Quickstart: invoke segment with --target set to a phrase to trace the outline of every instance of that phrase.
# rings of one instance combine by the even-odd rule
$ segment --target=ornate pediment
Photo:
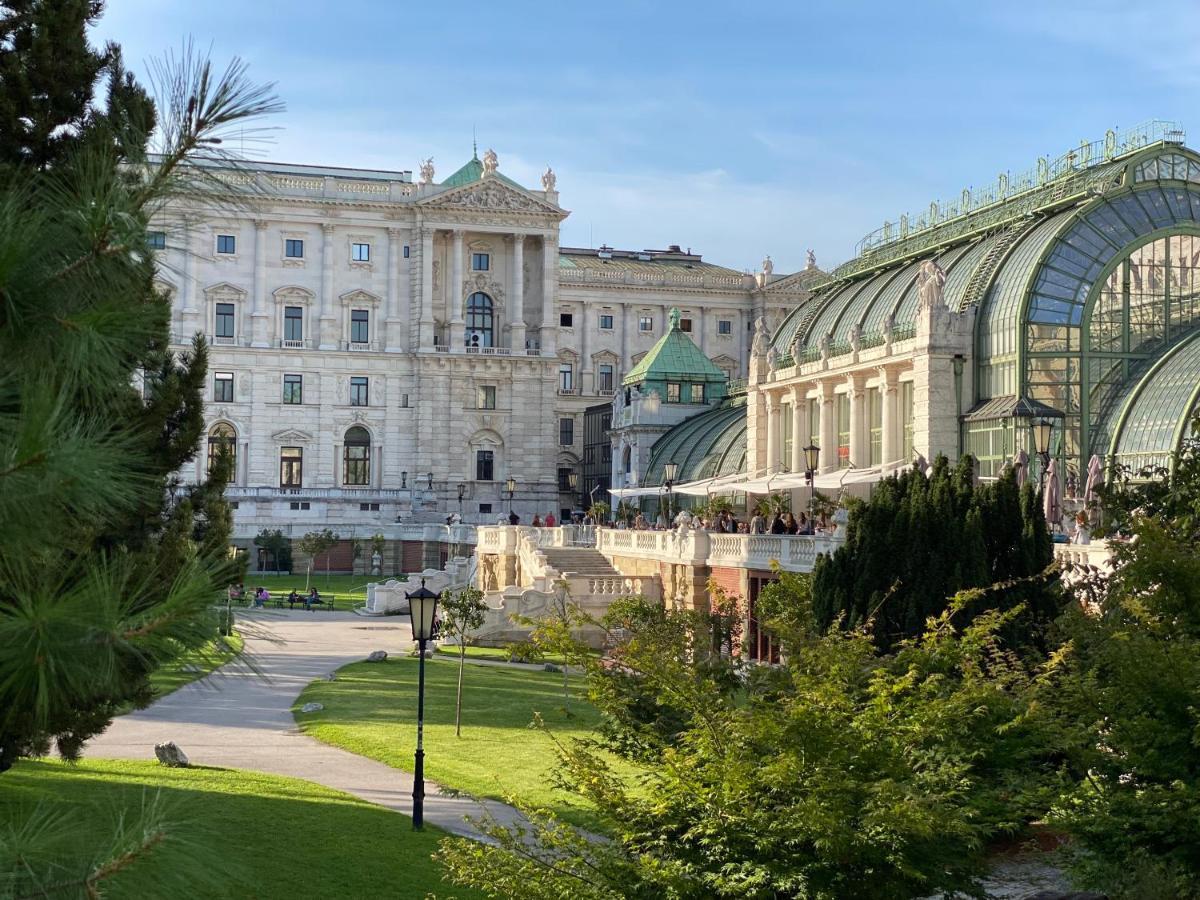
[[[296,429],[286,429],[272,434],[272,440],[281,444],[296,444],[312,442],[313,438],[312,434]]]
[[[377,295],[361,289],[355,289],[340,295],[339,299],[343,305],[377,305],[381,302],[381,298]]]
[[[420,201],[421,206],[460,210],[494,212],[506,212],[556,216],[563,219],[567,213],[560,208],[496,178],[486,178],[446,191]]]
[[[228,282],[220,282],[209,286],[204,289],[204,294],[210,298],[226,298],[239,299],[244,298],[247,294],[246,290]]]
[[[791,294],[804,293],[810,291],[829,280],[828,274],[816,268],[804,269],[776,280],[767,285],[765,289],[768,294]]]

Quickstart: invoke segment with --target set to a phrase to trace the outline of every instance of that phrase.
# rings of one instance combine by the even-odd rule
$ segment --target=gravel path
[[[247,769],[310,780],[411,816],[413,779],[409,773],[319,742],[299,732],[290,709],[303,687],[351,662],[363,660],[371,650],[384,649],[392,656],[408,652],[412,646],[410,626],[399,618],[371,619],[344,612],[242,611],[246,650],[257,672],[240,659],[162,699],[146,709],[116,719],[108,731],[88,744],[85,756],[130,759],[154,759],[154,744],[174,740],[194,764]],[[501,803],[440,795],[438,785],[426,780],[425,821],[448,831],[477,838],[478,834],[464,817],[480,815],[484,808],[501,823],[512,823],[520,814]]]

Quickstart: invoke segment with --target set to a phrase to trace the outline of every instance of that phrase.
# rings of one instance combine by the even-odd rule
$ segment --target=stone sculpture
[[[556,175],[549,165],[546,170],[542,175],[541,180],[544,191],[548,192],[552,192],[556,190]]]
[[[758,317],[755,322],[755,332],[752,345],[752,355],[755,357],[766,357],[770,344],[770,337],[768,333],[765,317]]]
[[[435,171],[432,157],[421,162],[420,167],[420,184],[432,184]]]
[[[918,307],[936,309],[944,304],[943,291],[947,275],[934,259],[930,259],[922,262],[916,277],[918,293]]]
[[[806,251],[806,269],[815,269],[817,265],[815,254],[811,248]]]
[[[483,167],[482,177],[485,178],[495,174],[498,168],[498,159],[497,155],[493,149],[490,148],[485,151],[482,161]]]

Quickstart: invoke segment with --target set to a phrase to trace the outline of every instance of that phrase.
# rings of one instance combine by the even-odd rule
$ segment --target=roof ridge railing
[[[1008,172],[1001,173],[993,184],[981,190],[965,188],[956,202],[932,202],[927,210],[916,216],[902,215],[896,223],[888,222],[862,239],[856,248],[856,260],[890,244],[898,243],[957,219],[973,215],[994,206],[1010,204],[1025,195],[1041,191],[1057,182],[1131,154],[1155,143],[1183,143],[1186,135],[1178,122],[1164,120],[1150,120],[1124,132],[1110,128],[1102,140],[1085,141],[1052,161],[1043,155],[1032,169],[1014,176]]]

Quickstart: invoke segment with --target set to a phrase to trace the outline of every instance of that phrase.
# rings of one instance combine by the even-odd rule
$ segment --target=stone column
[[[510,316],[510,347],[514,354],[523,354],[525,347],[526,328],[524,314],[524,291],[523,254],[525,234],[515,232],[512,238],[513,245],[512,262],[512,272],[510,294],[511,311]]]
[[[249,467],[249,440],[240,440],[236,463],[237,470],[234,483],[239,486],[247,486],[248,480],[247,476]]]
[[[448,341],[452,352],[464,347],[465,323],[463,315],[464,298],[463,293],[463,231],[455,228],[451,233],[450,264],[450,271],[445,293],[447,302],[450,327]]]
[[[864,438],[864,428],[866,417],[866,399],[863,376],[857,373],[847,375],[847,382],[850,400],[849,459],[852,467],[864,467],[866,460],[865,456],[867,448]]]
[[[433,285],[434,235],[433,229],[426,227],[420,230],[420,254],[421,276],[419,334],[419,350],[432,351],[434,346]]]
[[[323,237],[321,261],[321,287],[319,329],[319,349],[336,349],[340,340],[340,331],[336,314],[333,281],[334,270],[333,247],[334,224],[324,223],[322,227]]]
[[[388,239],[386,263],[387,267],[386,277],[387,291],[386,302],[385,337],[384,348],[390,352],[402,352],[405,342],[402,330],[402,319],[399,292],[399,268],[401,257],[400,240],[402,232],[396,228],[387,228]]]
[[[899,433],[897,429],[898,373],[890,367],[880,367],[879,371],[883,381],[881,388],[881,451],[882,461],[885,465],[898,461],[900,449]]]
[[[838,467],[837,450],[837,428],[835,402],[834,385],[833,381],[822,381],[820,385],[820,407],[819,432],[821,436],[820,449],[820,472],[826,472],[835,471]]]
[[[267,232],[267,221],[255,219],[254,266],[252,307],[251,320],[251,347],[264,348],[269,346],[269,330],[270,315],[266,309],[265,264]]]
[[[556,354],[557,334],[557,322],[555,316],[555,297],[557,282],[558,250],[556,237],[545,234],[542,239],[543,245],[543,320],[541,332],[541,346],[542,354],[552,356]]]
[[[372,488],[378,489],[382,486],[383,446],[378,444],[373,444],[371,448],[372,458],[369,482]]]
[[[772,393],[765,393],[767,426],[766,443],[766,473],[771,474],[780,468],[779,432],[780,416],[780,398]]]
[[[592,362],[590,351],[590,340],[589,307],[588,303],[580,303],[580,321],[579,325],[580,337],[580,377],[579,390],[581,395],[591,395],[594,386]]]
[[[199,287],[196,276],[196,260],[198,253],[198,239],[201,233],[199,223],[193,219],[185,219],[183,227],[184,276],[182,286],[181,331],[181,340],[185,343],[189,342],[196,331],[207,331],[199,301]]]
[[[808,402],[801,387],[797,385],[792,387],[793,409],[792,422],[792,442],[790,468],[793,473],[805,472],[806,463],[803,449],[807,442]]]

